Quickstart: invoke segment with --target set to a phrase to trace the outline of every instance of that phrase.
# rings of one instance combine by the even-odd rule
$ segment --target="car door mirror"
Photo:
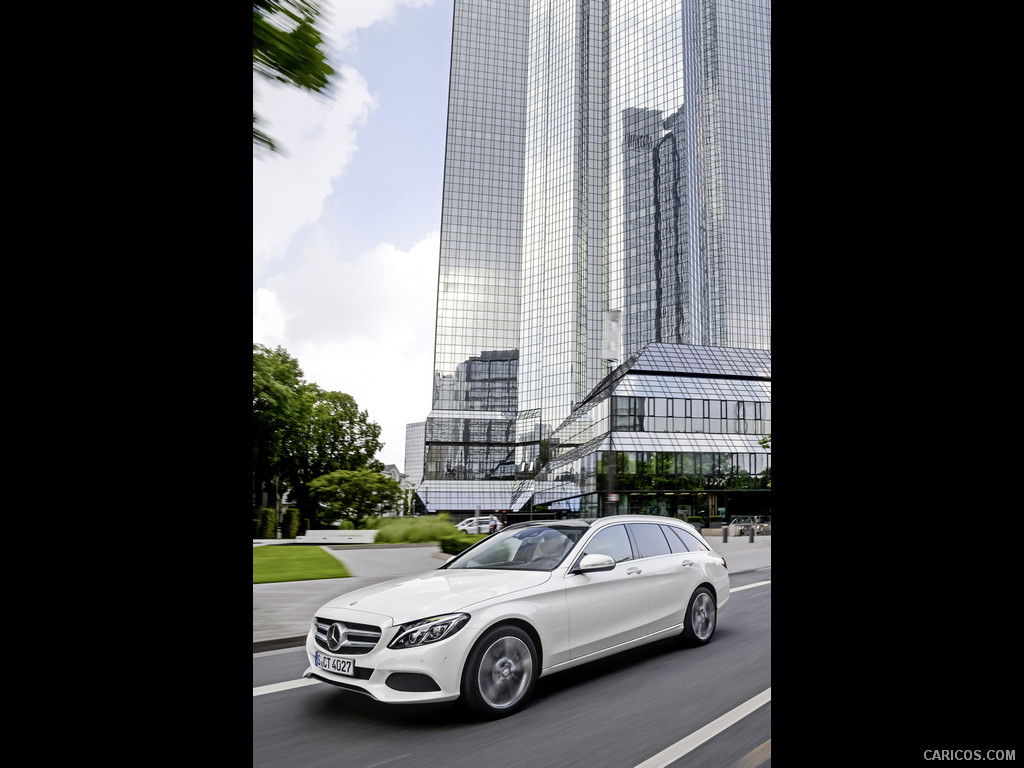
[[[611,556],[603,554],[585,554],[571,573],[595,572],[598,571],[606,571],[614,569],[616,564],[614,560]]]

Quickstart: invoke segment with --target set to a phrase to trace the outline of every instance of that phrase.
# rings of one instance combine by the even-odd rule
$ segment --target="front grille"
[[[315,639],[318,646],[331,653],[336,653],[346,655],[359,655],[368,653],[375,647],[381,636],[382,630],[378,627],[370,625],[321,619],[318,616],[315,620]],[[343,641],[339,647],[333,649],[328,643],[329,633],[333,625],[338,625]]]

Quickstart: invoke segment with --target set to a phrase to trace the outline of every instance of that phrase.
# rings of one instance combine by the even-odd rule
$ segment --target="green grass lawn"
[[[352,575],[338,559],[319,547],[309,546],[270,545],[253,547],[253,584],[350,577]]]
[[[253,547],[253,584],[351,577],[352,575],[338,559],[318,546],[265,545]],[[453,552],[460,551],[486,535],[460,535],[455,526],[444,516],[426,516],[413,518],[392,518],[374,519],[373,526],[377,531],[374,543],[385,546],[396,543],[450,542],[452,536],[459,539]]]

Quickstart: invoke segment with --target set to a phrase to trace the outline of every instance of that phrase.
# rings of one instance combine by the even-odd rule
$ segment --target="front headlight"
[[[451,636],[464,626],[470,618],[469,614],[461,613],[454,613],[420,620],[401,625],[395,638],[388,644],[388,648],[395,649],[414,647],[436,642]]]

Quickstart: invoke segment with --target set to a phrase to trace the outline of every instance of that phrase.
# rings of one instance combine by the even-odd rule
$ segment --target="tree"
[[[308,482],[336,470],[383,470],[383,464],[374,457],[382,447],[380,426],[370,420],[367,411],[361,411],[353,398],[345,393],[325,391],[315,384],[305,382],[299,363],[280,347],[273,351],[261,345],[253,344],[253,508],[278,507],[277,500],[287,492],[304,518],[315,519],[319,508],[310,496]]]
[[[322,17],[321,8],[314,0],[253,0],[253,72],[263,78],[324,94],[329,88],[334,71],[327,61],[321,33],[317,26]],[[254,106],[253,113],[253,146],[277,151],[276,144],[257,126],[261,123]]]
[[[287,449],[288,438],[299,415],[301,401],[299,395],[303,373],[298,363],[281,346],[272,351],[261,345],[253,344],[253,413],[252,418],[253,460],[253,508],[277,507],[277,499],[281,492],[279,488],[282,465]]]
[[[381,426],[369,420],[367,411],[360,411],[354,399],[349,395],[339,392],[328,392],[313,384],[305,384],[300,390],[301,401],[300,416],[287,447],[284,465],[293,501],[301,511],[312,519],[318,509],[310,498],[308,483],[321,476],[339,470],[355,470],[363,468],[375,471],[383,471],[383,464],[373,457],[383,446],[380,440]]]
[[[347,520],[357,525],[362,518],[400,511],[403,499],[402,487],[389,477],[379,472],[367,469],[334,471],[308,482],[311,497],[319,506],[317,519],[321,525],[329,525],[340,520]]]

